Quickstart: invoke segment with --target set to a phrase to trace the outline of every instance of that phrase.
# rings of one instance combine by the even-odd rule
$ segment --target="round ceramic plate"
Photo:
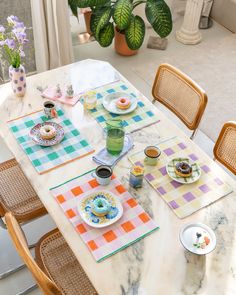
[[[184,184],[190,184],[195,182],[200,179],[201,173],[201,169],[197,163],[192,163],[189,158],[175,158],[173,159],[167,163],[166,168],[167,173],[169,176],[171,178],[177,182]],[[192,167],[192,172],[191,176],[187,177],[181,177],[176,174],[175,169],[175,165],[180,162],[185,162],[189,163]]]
[[[54,122],[43,122],[45,123],[40,123],[34,126],[30,131],[30,136],[35,143],[41,146],[51,146],[55,145],[59,143],[63,140],[64,136],[64,131],[62,126]],[[54,127],[56,130],[56,136],[53,138],[49,140],[45,139],[42,138],[40,134],[40,128],[45,125],[49,125]]]
[[[216,237],[214,231],[206,225],[201,223],[192,223],[186,225],[180,230],[179,237],[183,247],[192,253],[199,255],[203,255],[207,254],[211,252],[215,249],[216,245]],[[208,245],[206,245],[205,240],[208,241]]]
[[[99,191],[92,193],[87,194],[80,198],[78,205],[78,210],[82,218],[89,226],[97,228],[102,228],[110,225],[114,223],[118,220],[120,219],[123,214],[123,208],[117,196],[116,196],[112,193],[108,191],[102,190],[104,191]],[[107,200],[111,205],[111,209],[109,213],[104,216],[100,217],[99,217],[92,213],[91,209],[91,205],[93,201],[96,197],[101,197]]]
[[[136,109],[137,105],[137,98],[133,97],[133,96],[128,94],[124,92],[117,92],[106,95],[103,99],[103,102],[102,102],[105,109],[111,113],[120,115],[127,114],[134,111]],[[131,104],[129,108],[123,110],[118,108],[116,105],[117,100],[122,97],[124,98],[128,98],[131,102]]]

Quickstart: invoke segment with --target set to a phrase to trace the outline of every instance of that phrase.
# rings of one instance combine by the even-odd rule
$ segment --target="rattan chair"
[[[18,252],[31,272],[38,284],[38,285],[45,295],[59,295],[63,294],[70,295],[95,295],[97,293],[78,261],[62,236],[58,230],[56,229],[48,233],[41,238],[37,244],[35,249],[36,259],[34,260],[28,248],[26,240],[19,224],[13,214],[9,212],[5,217],[8,230],[15,246]]]
[[[230,122],[224,123],[224,125],[215,144],[213,152],[214,154],[215,159],[221,163],[235,175],[236,175],[236,122]]]
[[[205,93],[193,80],[176,68],[168,64],[161,64],[158,69],[157,72],[152,89],[152,94],[154,98],[153,103],[157,101],[161,103],[167,107],[171,111],[186,125],[188,129],[193,130],[193,132],[190,138],[193,139],[200,122],[206,106],[207,102],[207,96]]]
[[[7,212],[12,212],[16,218],[18,222],[22,224],[27,223],[31,221],[36,218],[40,217],[48,213],[38,197],[35,191],[26,177],[23,172],[19,165],[15,159],[12,159],[0,164],[0,226],[6,230],[6,226],[4,222],[4,217]],[[14,268],[9,270],[1,274],[0,275],[0,279],[5,278],[26,266],[22,264]],[[35,286],[33,286],[21,293],[26,294]],[[34,248],[34,245],[31,245],[30,248]]]

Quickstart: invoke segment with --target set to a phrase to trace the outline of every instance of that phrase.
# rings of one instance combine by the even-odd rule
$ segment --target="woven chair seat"
[[[0,164],[0,204],[1,208],[0,212],[0,216],[3,218],[6,212],[11,211],[19,222],[24,222],[40,216],[46,214],[47,212],[36,193],[25,175],[19,165],[15,159],[10,160]]]
[[[73,253],[59,231],[57,229],[48,233],[41,238],[36,247],[36,261],[43,271],[48,274],[51,278],[64,294],[69,295],[93,295],[97,293],[86,274]]]

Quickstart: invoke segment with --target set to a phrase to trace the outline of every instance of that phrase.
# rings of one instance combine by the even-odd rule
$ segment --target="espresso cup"
[[[107,165],[101,165],[97,167],[95,171],[95,177],[97,180],[97,181],[99,184],[104,186],[109,184],[111,180],[111,177],[113,172],[111,167]]]
[[[147,165],[154,166],[157,164],[157,161],[160,155],[161,155],[161,151],[158,147],[154,146],[149,146],[147,147],[146,147],[144,151],[145,155],[146,156],[144,161]]]
[[[44,107],[44,111],[47,118],[53,118],[57,117],[56,106],[55,108],[55,103],[51,101],[47,101],[43,103]]]

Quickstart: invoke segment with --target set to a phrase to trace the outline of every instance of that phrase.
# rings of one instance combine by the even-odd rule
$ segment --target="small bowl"
[[[145,148],[144,152],[145,156],[146,156],[144,161],[145,163],[146,164],[151,166],[155,166],[157,163],[157,161],[161,154],[161,150],[158,147],[154,146],[149,146]],[[152,150],[150,149],[155,150],[156,153],[157,151],[157,155],[152,155],[148,154],[148,150]]]

